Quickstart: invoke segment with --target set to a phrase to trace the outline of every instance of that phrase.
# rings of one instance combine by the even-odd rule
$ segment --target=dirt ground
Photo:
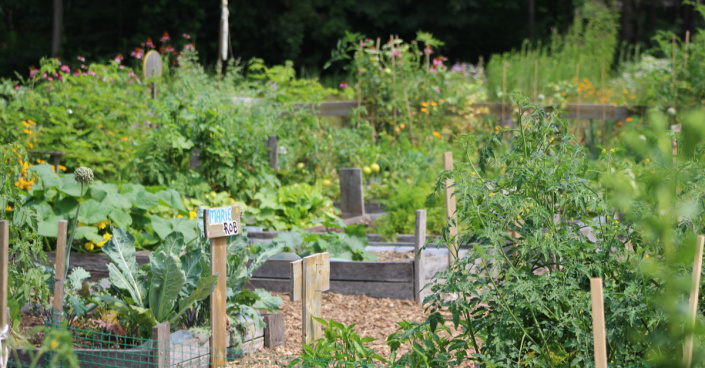
[[[331,293],[324,293],[322,303],[322,314],[324,319],[333,319],[346,325],[356,323],[355,330],[362,337],[371,337],[377,339],[368,345],[373,347],[378,354],[388,358],[390,352],[389,347],[385,344],[387,336],[394,332],[398,326],[396,322],[406,320],[417,322],[423,322],[425,318],[422,307],[414,301],[335,294]],[[296,302],[290,302],[288,293],[272,293],[285,300],[280,311],[285,317],[286,339],[286,346],[273,349],[264,349],[256,353],[245,356],[242,362],[237,363],[232,366],[245,367],[269,367],[288,364],[289,359],[282,359],[281,356],[295,357],[299,356],[302,338],[301,333],[301,316],[302,306],[300,301]]]

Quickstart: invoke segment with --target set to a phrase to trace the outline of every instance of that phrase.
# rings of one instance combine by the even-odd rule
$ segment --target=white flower
[[[72,114],[74,112],[70,109],[71,108],[67,109],[68,114]]]
[[[543,94],[539,94],[537,97],[539,101],[543,101],[545,100],[545,96]]]
[[[670,115],[675,116],[676,114],[676,109],[672,107],[670,107],[667,109],[667,113]]]

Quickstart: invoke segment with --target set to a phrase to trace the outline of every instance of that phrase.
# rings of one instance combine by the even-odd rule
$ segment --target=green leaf
[[[65,219],[61,216],[58,216],[51,214],[46,218],[40,219],[38,223],[38,234],[41,236],[56,238],[58,230],[58,221]]]
[[[182,268],[186,276],[186,282],[182,288],[180,295],[185,296],[189,295],[197,282],[199,278],[203,273],[203,267],[201,263],[201,254],[197,252],[190,252],[181,256]]]
[[[273,313],[277,312],[281,306],[283,302],[282,298],[273,296],[270,293],[263,289],[257,289],[253,292],[260,298],[252,307],[256,309],[263,309]]]
[[[186,278],[181,268],[181,262],[176,254],[159,251],[155,256],[151,257],[151,283],[149,293],[149,305],[157,321],[162,322],[168,318],[174,307],[180,290],[185,282]]]
[[[110,277],[110,280],[114,286],[129,292],[132,298],[138,306],[144,307],[146,300],[146,287],[140,279],[135,254],[134,239],[128,231],[113,227],[112,232],[113,236],[102,248],[103,252],[109,257],[112,263],[108,265]]]
[[[158,206],[159,202],[159,198],[155,195],[149,192],[143,190],[137,193],[136,196],[135,204],[137,208],[145,210],[149,210]]]
[[[89,199],[84,202],[79,210],[78,221],[89,224],[97,223],[108,219],[108,215],[113,209],[112,207],[104,206],[99,202],[93,199]]]
[[[207,275],[209,276],[204,276],[199,279],[197,284],[192,293],[187,297],[180,300],[179,305],[179,312],[171,317],[170,323],[174,323],[182,314],[196,302],[207,298],[214,291],[217,284],[218,275]]]
[[[162,204],[181,211],[186,211],[179,193],[172,189],[168,189],[156,193],[156,195]]]
[[[83,281],[90,278],[90,273],[81,267],[75,267],[68,276],[69,282],[70,287],[74,290],[80,290],[83,286]]]
[[[128,228],[132,223],[132,218],[130,214],[121,209],[115,208],[110,213],[108,216],[118,227],[123,228]]]
[[[80,226],[76,228],[75,237],[76,240],[81,240],[83,239],[87,240],[95,242],[93,243],[98,243],[104,240],[102,236],[98,234],[99,229],[94,226]]]
[[[76,197],[81,197],[81,184],[77,183],[74,178],[73,174],[69,174],[61,177],[59,186],[57,189],[62,193],[69,196]],[[88,189],[84,187],[84,192]]]
[[[41,181],[44,188],[56,187],[60,186],[60,178],[57,174],[52,171],[52,165],[46,164],[39,165],[33,166],[28,169],[29,174],[33,173],[37,175]]]
[[[78,199],[71,197],[63,197],[55,206],[55,210],[57,215],[67,217],[73,217],[75,213],[76,209],[78,205]]]

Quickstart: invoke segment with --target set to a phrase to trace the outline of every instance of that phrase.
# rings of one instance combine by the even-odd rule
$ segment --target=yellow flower
[[[606,151],[607,150],[603,148],[602,151],[602,153],[605,153]]]
[[[36,123],[35,122],[31,120],[28,120],[26,121],[32,125],[36,125]]]
[[[58,166],[60,171],[66,171],[67,169],[65,166],[61,165]]]
[[[427,108],[423,107],[422,107],[420,111],[427,114],[429,113],[429,110]]]
[[[103,240],[105,241],[102,241],[96,244],[97,247],[100,248],[107,242],[107,240]]]
[[[649,163],[650,161],[649,157],[648,159],[647,157],[645,160],[645,163]]]
[[[53,339],[50,342],[50,349],[52,350],[56,350],[58,348],[59,344],[59,342],[57,340]]]
[[[439,102],[441,103],[445,103],[445,100],[444,99],[440,99]]]
[[[31,135],[33,133],[32,130],[27,129],[23,129],[23,132],[26,134]]]
[[[12,209],[12,207],[8,205],[7,204],[6,211],[11,211]]]
[[[436,137],[440,139],[441,138],[441,134],[439,132],[435,131],[432,134]]]
[[[86,250],[90,251],[94,249],[94,244],[92,242],[88,242],[87,244],[86,242],[84,246]]]
[[[103,236],[104,239],[107,240],[111,239],[112,238],[112,234],[108,233],[105,233]]]
[[[423,107],[427,107],[429,106],[427,102],[422,102],[421,105]]]
[[[195,211],[189,211],[189,219],[193,219],[197,218],[197,212]]]
[[[177,218],[183,218],[183,215],[179,214],[178,213]]]
[[[22,124],[27,128],[31,127],[31,124],[26,121],[22,121]]]
[[[521,220],[521,216],[519,214],[517,217],[518,220]]]
[[[610,152],[615,153],[615,149],[613,147],[612,149],[611,147]]]
[[[474,176],[477,174],[475,172],[471,172],[471,176],[475,177]]]
[[[491,197],[495,196],[494,195],[494,192],[490,192],[489,195]]]
[[[36,160],[38,164],[42,164],[46,163],[46,161],[41,159],[38,159]]]
[[[549,234],[547,232],[545,235],[546,238],[549,238]]]
[[[431,106],[435,106],[434,107],[438,105],[437,102],[433,101],[435,102],[431,102]]]

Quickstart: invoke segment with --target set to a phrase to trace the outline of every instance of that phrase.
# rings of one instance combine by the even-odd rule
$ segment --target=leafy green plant
[[[322,221],[329,221],[337,219],[336,211],[331,200],[323,196],[319,188],[303,183],[281,187],[278,191],[271,188],[266,188],[257,193],[254,198],[258,201],[258,205],[249,209],[249,214],[258,221],[255,225],[261,226],[266,229],[283,230],[299,227],[304,228],[311,227]]]
[[[203,272],[199,253],[195,253],[180,255],[185,243],[183,235],[177,232],[170,234],[165,240],[150,256],[150,264],[144,267],[138,267],[135,256],[135,239],[128,231],[112,227],[113,236],[103,248],[103,252],[110,258],[111,262],[108,266],[111,282],[118,298],[104,296],[103,301],[112,303],[115,307],[120,319],[125,321],[125,326],[129,331],[136,332],[141,336],[150,336],[152,327],[161,322],[169,322],[173,324],[195,303],[208,297],[214,291],[217,281],[217,275],[208,275]]]
[[[589,365],[593,358],[591,333],[589,279],[598,276],[605,280],[605,315],[609,333],[609,360],[619,367],[644,364],[643,356],[650,346],[649,342],[631,336],[649,336],[664,323],[663,316],[648,307],[649,301],[659,296],[659,290],[638,271],[644,255],[654,245],[642,242],[633,228],[614,216],[615,212],[593,181],[592,164],[584,148],[574,143],[564,121],[520,100],[519,107],[524,114],[505,148],[500,150],[502,131],[488,137],[477,165],[475,137],[466,137],[464,147],[467,157],[451,172],[444,172],[436,187],[441,194],[445,178],[453,177],[458,200],[457,223],[469,230],[458,239],[472,246],[467,255],[436,276],[441,282],[432,287],[433,294],[425,300],[429,315],[427,323],[442,325],[449,321],[460,332],[452,338],[463,340],[477,352],[470,358],[487,366],[504,367],[520,365],[548,367]],[[442,234],[446,242],[452,240],[446,228]],[[458,298],[445,298],[450,292]]]
[[[344,230],[341,232],[314,233],[297,230],[301,237],[302,242],[291,247],[299,256],[304,257],[312,254],[329,252],[331,257],[341,259],[356,261],[376,261],[378,257],[364,249],[368,245],[368,241],[365,231],[365,227],[363,224],[357,225],[349,225],[344,227],[333,223],[327,222],[323,224],[330,230],[333,229]]]
[[[311,345],[305,344],[303,347],[300,358],[295,359],[288,365],[291,367],[302,365],[309,367],[347,367],[351,366],[360,367],[371,367],[375,366],[376,362],[386,362],[385,359],[375,352],[373,348],[364,346],[364,344],[374,341],[373,338],[366,337],[362,338],[355,332],[354,328],[355,324],[346,326],[332,319],[328,321],[317,317],[313,317],[316,321],[320,323],[325,327],[324,334],[324,338],[314,341]]]
[[[408,367],[445,367],[458,365],[466,359],[469,354],[468,349],[468,342],[460,338],[448,338],[453,335],[451,329],[444,325],[439,325],[437,320],[433,319],[423,323],[414,323],[406,321],[399,322],[399,329],[388,337],[387,342],[392,351],[389,360],[392,364]],[[403,345],[409,344],[411,349],[397,359],[397,350]]]

